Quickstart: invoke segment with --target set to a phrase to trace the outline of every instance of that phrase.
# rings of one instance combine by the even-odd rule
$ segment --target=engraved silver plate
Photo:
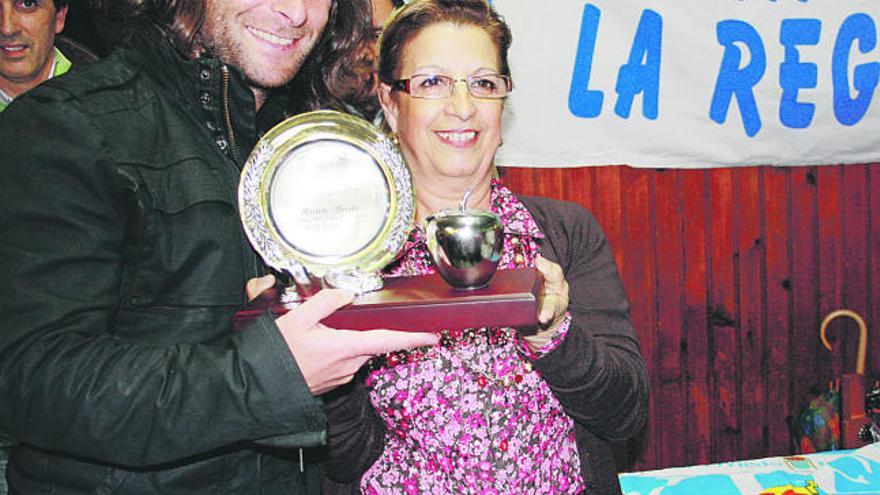
[[[268,265],[282,272],[302,277],[302,268],[311,276],[323,279],[326,285],[349,286],[359,292],[381,288],[377,274],[401,249],[412,226],[415,208],[411,174],[395,144],[383,133],[363,119],[335,111],[317,111],[298,115],[282,122],[267,133],[259,142],[245,164],[239,187],[239,204],[244,229],[252,244]]]

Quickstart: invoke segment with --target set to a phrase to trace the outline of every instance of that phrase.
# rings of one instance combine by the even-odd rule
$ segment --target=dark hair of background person
[[[330,15],[325,29],[319,41],[289,87],[295,101],[300,101],[301,107],[289,110],[293,112],[323,108],[344,109],[343,101],[356,105],[373,98],[372,90],[355,71],[363,56],[359,51],[362,41],[368,37],[370,29],[370,0],[332,0]],[[205,0],[90,0],[91,12],[98,18],[135,19],[129,26],[147,22],[157,27],[167,36],[182,55],[192,59],[199,51],[198,34],[205,17]],[[117,36],[117,42],[124,42],[124,36]]]
[[[68,9],[64,28],[62,33],[56,37],[56,45],[65,44],[62,48],[62,53],[69,54],[63,49],[71,43],[76,44],[87,49],[99,57],[107,56],[112,45],[110,36],[114,31],[102,30],[103,24],[97,24],[97,19],[87,1],[70,2],[66,0],[53,0],[57,10],[67,5]],[[61,43],[57,43],[60,38]]]
[[[483,29],[490,37],[498,50],[500,73],[509,77],[508,51],[512,41],[512,34],[502,18],[483,0],[414,0],[401,9],[395,11],[388,22],[379,42],[379,80],[388,84],[398,78],[397,71],[406,44],[423,29],[429,26],[442,23],[451,23],[461,25],[472,25]]]
[[[371,0],[333,0],[330,17],[322,38],[294,80],[292,87],[294,94],[306,89],[309,96],[305,110],[315,110],[321,108],[331,108],[344,111],[347,104],[359,107],[375,98],[372,86],[362,76],[356,68],[364,63],[365,56],[360,48],[370,39],[372,27],[371,22]]]

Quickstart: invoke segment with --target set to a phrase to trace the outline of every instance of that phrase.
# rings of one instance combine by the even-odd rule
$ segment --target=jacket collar
[[[240,168],[258,139],[254,95],[239,70],[225,64],[217,58],[205,56],[194,59],[188,59],[179,53],[168,38],[154,27],[140,29],[133,36],[128,46],[143,59],[140,65],[167,95],[178,100],[212,136],[219,149],[233,159]]]

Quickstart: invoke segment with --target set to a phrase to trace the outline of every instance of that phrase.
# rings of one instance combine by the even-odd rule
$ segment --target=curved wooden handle
[[[832,352],[832,348],[826,336],[826,326],[835,318],[842,316],[850,317],[856,321],[859,327],[859,338],[857,358],[856,371],[857,374],[864,375],[865,371],[866,354],[867,346],[867,327],[862,317],[853,311],[846,309],[841,309],[832,312],[827,315],[821,323],[820,332],[820,338],[825,348]]]

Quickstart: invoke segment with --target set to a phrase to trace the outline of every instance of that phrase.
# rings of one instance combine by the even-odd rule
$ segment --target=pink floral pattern
[[[444,332],[440,344],[408,353],[393,353],[375,362],[367,378],[372,403],[387,426],[385,450],[361,479],[361,490],[367,494],[574,494],[584,490],[572,419],[566,415],[546,383],[532,367],[531,360],[559,345],[568,332],[568,317],[563,329],[548,345],[531,355],[525,353],[527,349],[513,328],[486,328]],[[505,242],[499,269],[532,266],[538,252],[536,240],[544,236],[527,210],[513,194],[498,182],[492,182],[492,210],[500,215],[505,226]],[[403,255],[386,269],[387,277],[434,273],[421,230],[415,229],[405,247]]]

